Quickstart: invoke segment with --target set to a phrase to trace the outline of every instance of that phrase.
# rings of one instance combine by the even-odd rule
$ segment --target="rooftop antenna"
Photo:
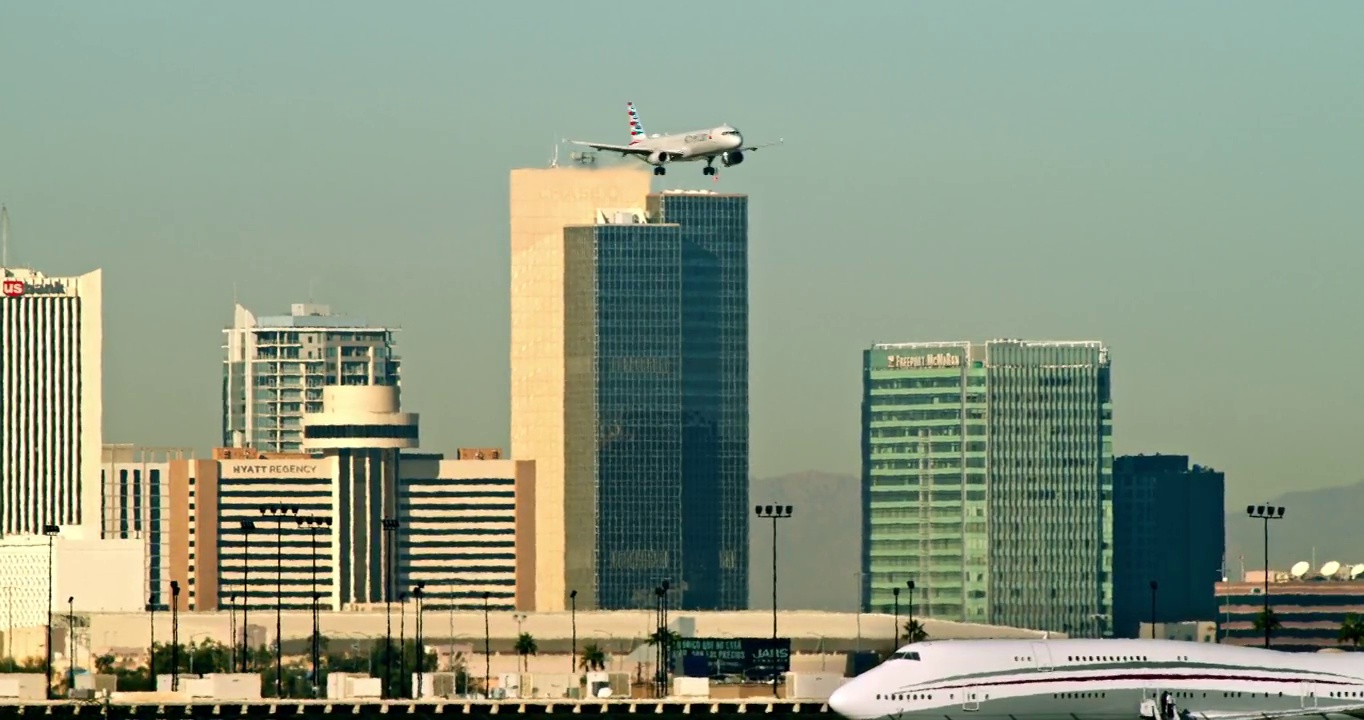
[[[0,268],[8,268],[9,236],[9,218],[7,209],[4,205],[0,205]]]
[[[554,144],[553,155],[550,161],[550,168],[557,168],[559,165],[558,161],[559,155],[559,145],[557,142]]]
[[[310,278],[309,283],[309,289],[308,302],[310,305],[314,303],[314,290],[316,279],[314,278]]]

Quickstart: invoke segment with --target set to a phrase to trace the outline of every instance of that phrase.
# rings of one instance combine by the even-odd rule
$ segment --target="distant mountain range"
[[[751,479],[750,497],[752,505],[782,502],[794,506],[793,518],[779,521],[778,572],[778,605],[784,609],[852,611],[857,607],[858,593],[854,573],[859,569],[861,524],[860,481],[856,476],[815,472]],[[1286,493],[1268,502],[1286,507],[1285,519],[1270,521],[1270,557],[1274,569],[1286,571],[1295,561],[1313,561],[1312,573],[1332,559],[1346,566],[1364,562],[1364,481],[1346,486]],[[1242,566],[1251,571],[1263,568],[1263,522],[1247,518],[1244,506],[1231,508],[1227,515],[1227,573],[1234,579],[1240,578]],[[771,609],[771,522],[754,518],[750,540],[750,607]],[[1210,578],[1215,579],[1219,568],[1209,568]]]
[[[750,505],[779,503],[793,506],[792,518],[778,520],[778,606],[783,609],[855,611],[858,604],[857,580],[854,574],[860,567],[861,503],[859,477],[815,472],[804,472],[769,478],[754,478],[750,484]],[[753,609],[770,609],[772,605],[772,521],[750,516],[750,600]]]
[[[1347,566],[1364,562],[1364,480],[1351,485],[1313,490],[1288,492],[1266,502],[1286,508],[1284,519],[1269,521],[1271,568],[1286,572],[1296,561],[1315,561],[1311,570],[1313,574],[1328,561],[1335,560]],[[1245,505],[1230,508],[1227,517],[1227,544],[1226,563],[1229,576],[1236,580],[1241,577],[1242,561],[1248,571],[1263,569],[1264,521],[1247,518]]]

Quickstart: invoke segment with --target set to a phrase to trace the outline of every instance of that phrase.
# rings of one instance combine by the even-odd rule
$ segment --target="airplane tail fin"
[[[627,106],[630,132],[630,140],[631,144],[642,140],[647,137],[638,112],[632,102],[627,102]]]

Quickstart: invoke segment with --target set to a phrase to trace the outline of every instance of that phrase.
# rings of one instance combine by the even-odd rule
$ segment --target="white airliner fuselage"
[[[1136,720],[1141,717],[1165,718],[1163,697],[1172,701],[1178,720],[1246,720],[1322,716],[1343,720],[1364,717],[1364,653],[1293,653],[1217,644],[1158,640],[1064,640],[981,640],[931,641],[904,646],[883,664],[843,684],[829,700],[830,709],[850,720],[910,720],[916,718],[940,720]]]
[[[703,161],[707,162],[702,174],[715,175],[713,163],[718,158],[725,167],[741,164],[745,153],[782,142],[745,146],[744,139],[739,130],[727,124],[685,133],[646,135],[637,111],[632,103],[627,103],[631,141],[625,145],[576,141],[570,141],[576,144],[635,157],[653,166],[655,175],[665,175],[667,163]]]

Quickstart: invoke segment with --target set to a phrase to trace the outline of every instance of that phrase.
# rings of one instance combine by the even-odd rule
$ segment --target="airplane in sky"
[[[1034,640],[952,640],[920,642],[903,646],[882,664],[844,683],[827,701],[832,711],[850,720],[1178,720],[1271,720],[1312,717],[1335,720],[1364,717],[1364,656],[1359,653],[1294,653],[1232,645],[1149,639],[1042,639]]]
[[[603,151],[618,152],[623,156],[633,156],[653,166],[655,175],[665,175],[667,163],[705,161],[702,175],[715,175],[717,171],[713,164],[717,157],[726,168],[744,162],[744,153],[783,143],[783,139],[773,143],[745,146],[743,137],[739,130],[727,124],[711,128],[676,134],[646,134],[638,112],[632,102],[627,102],[630,133],[630,142],[624,145],[575,141],[569,142]]]

